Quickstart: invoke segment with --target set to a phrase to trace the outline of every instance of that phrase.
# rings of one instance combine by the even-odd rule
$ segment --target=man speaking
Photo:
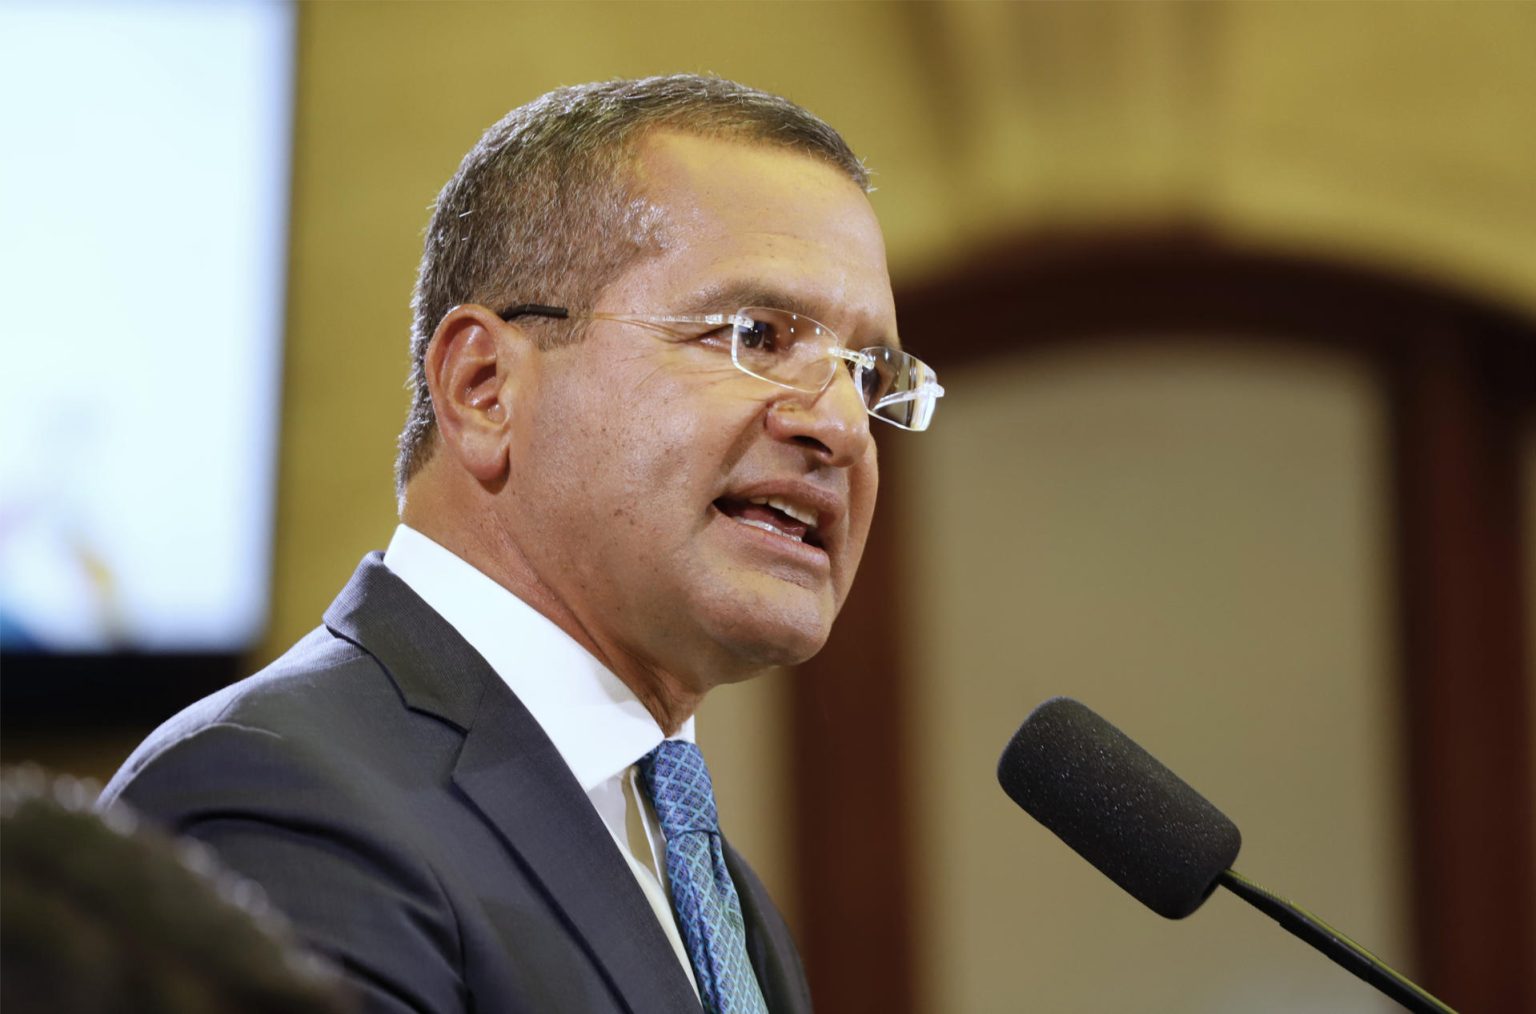
[[[372,1010],[451,1012],[778,1012],[810,1009],[806,981],[786,927],[756,877],[720,835],[707,770],[693,739],[693,712],[711,688],[805,660],[820,649],[854,578],[873,512],[879,476],[869,418],[920,431],[942,392],[928,367],[900,350],[881,233],[866,196],[867,174],[838,133],[789,101],[716,78],[677,76],[562,88],[512,112],[483,136],[438,197],[413,298],[412,408],[399,445],[401,522],[385,554],[367,556],[317,628],[266,670],[195,705],[156,731],[127,762],[104,793],[214,846],[229,864],[261,883],[311,944],[337,961]]]

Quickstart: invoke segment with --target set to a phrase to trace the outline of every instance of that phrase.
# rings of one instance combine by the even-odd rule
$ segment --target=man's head
[[[432,421],[417,428],[434,447],[406,469],[405,520],[439,540],[542,611],[623,677],[657,714],[686,714],[709,686],[807,658],[823,644],[862,555],[879,481],[866,404],[848,371],[839,369],[824,389],[804,392],[774,385],[733,366],[732,326],[702,319],[759,305],[820,320],[847,349],[899,345],[883,241],[859,163],[830,129],[785,102],[723,82],[682,77],[558,92],[494,127],[448,188],[434,218],[417,299],[417,399]],[[502,146],[535,120],[543,149],[532,178],[485,182]],[[576,108],[584,130],[600,120],[644,115],[605,155],[560,137],[563,111]],[[520,302],[570,307],[571,321],[499,313]],[[439,271],[481,279],[457,291],[434,280]],[[507,194],[527,187],[532,210],[509,211]],[[477,270],[443,268],[442,243]],[[481,233],[448,241],[447,232],[479,217]],[[700,318],[661,324],[631,317]]]
[[[592,296],[627,266],[659,248],[661,223],[645,199],[635,192],[633,165],[638,140],[662,127],[696,136],[750,142],[795,151],[835,166],[862,189],[869,190],[869,174],[839,134],[816,116],[783,98],[716,77],[673,75],[635,80],[618,80],[559,88],[515,110],[485,132],[438,196],[428,230],[413,301],[411,408],[399,441],[396,474],[398,495],[434,450],[435,420],[422,364],[425,350],[444,314],[456,304],[475,303],[496,307],[524,299],[569,306],[589,305]],[[544,327],[540,340],[551,343],[576,337],[579,325]]]
[[[208,847],[192,839],[171,839],[120,804],[100,815],[91,809],[100,789],[28,766],[0,771],[0,999],[6,1011],[49,1011],[58,1014],[259,1014],[276,1010],[298,1014],[341,1014],[360,1008],[335,971],[304,951],[286,920],[272,907],[259,887],[225,868]]]

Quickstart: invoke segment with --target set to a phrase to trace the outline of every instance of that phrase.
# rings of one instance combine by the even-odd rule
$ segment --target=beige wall
[[[305,4],[301,9],[288,343],[272,630],[262,653],[273,655],[311,625],[364,551],[383,546],[394,520],[389,464],[403,411],[407,298],[430,200],[483,127],[557,83],[676,70],[716,71],[797,98],[842,128],[874,167],[897,282],[915,281],[1014,233],[1195,221],[1242,242],[1364,261],[1464,287],[1536,313],[1536,143],[1527,98],[1536,92],[1536,4],[462,4]],[[1401,951],[1390,699],[1382,685],[1377,404],[1365,383],[1340,363],[1172,357],[1122,361],[1073,358],[945,379],[953,394],[919,461],[929,524],[919,544],[937,574],[917,643],[924,697],[913,731],[928,748],[954,748],[918,796],[929,861],[961,829],[991,829],[950,909],[937,903],[926,958],[933,1010],[1008,1009],[1006,984],[1052,973],[1059,956],[1124,954],[1167,959],[1154,977],[1161,1008],[1115,1001],[1118,977],[1100,969],[1075,1001],[1062,985],[1042,1010],[1137,1009],[1220,1009],[1238,1002],[1193,979],[1207,950],[1243,962],[1300,948],[1258,919],[1214,908],[1186,926],[1159,926],[1070,857],[1054,856],[990,785],[989,765],[1009,724],[1046,692],[1079,691],[1165,756],[1250,828],[1252,868],[1391,955]],[[783,771],[783,681],[732,689],[707,705],[702,721],[729,826],[784,899],[792,896]],[[954,531],[975,528],[978,509],[1020,558],[1017,570],[943,571]],[[1326,996],[1331,1010],[1359,998],[1314,959],[1294,956],[1260,996]],[[984,936],[1004,918],[984,891],[996,865],[1019,855],[1040,877],[1007,885],[1024,917],[1017,937]],[[960,601],[995,610],[1022,599],[1031,637],[1002,647],[977,638]],[[997,454],[1013,449],[1011,483],[1029,498],[1018,506],[990,500]],[[1108,931],[1058,923],[1070,904],[1111,922]],[[1321,781],[1327,819],[1286,823],[1309,808]],[[1118,444],[1128,414],[1156,441]],[[1242,422],[1230,431],[1196,422],[1228,410]],[[1143,544],[1153,518],[1172,526]],[[1167,485],[1153,465],[1188,478]]]
[[[1004,360],[945,377],[946,387],[962,392],[933,431],[903,454],[901,497],[912,504],[918,574],[910,595],[918,688],[911,732],[920,766],[927,996],[920,1010],[1013,1011],[1024,996],[1041,1011],[1389,1010],[1367,990],[1225,892],[1177,926],[1143,908],[1019,811],[997,788],[994,771],[1001,748],[1032,706],[1058,693],[1081,699],[1145,746],[1233,818],[1245,835],[1238,870],[1318,911],[1394,962],[1407,958],[1398,735],[1384,516],[1384,406],[1363,366],[1314,354],[1172,343],[1154,348],[1120,346]]]

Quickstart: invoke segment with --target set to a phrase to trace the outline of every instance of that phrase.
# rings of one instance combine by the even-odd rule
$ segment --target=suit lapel
[[[749,956],[769,1010],[775,1014],[810,1014],[812,1007],[806,979],[787,927],[772,904],[764,886],[727,841],[724,846],[726,863],[741,902],[746,928],[746,943]]]
[[[488,694],[455,769],[455,781],[531,868],[554,903],[560,906],[633,1011],[660,1014],[699,1009],[699,1003],[649,905],[589,800],[541,729],[525,730],[534,721],[503,685],[500,693]]]
[[[480,655],[451,626],[384,567],[378,554],[370,554],[325,617],[327,627],[376,656],[397,684],[408,707],[444,718],[465,731],[465,742],[453,774],[454,781],[511,848],[566,918],[624,1003],[636,1014],[674,1014],[700,1006],[648,902],[583,790],[542,729]]]

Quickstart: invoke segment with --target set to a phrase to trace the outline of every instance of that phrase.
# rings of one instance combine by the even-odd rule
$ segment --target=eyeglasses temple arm
[[[560,319],[565,319],[570,316],[570,312],[567,308],[534,303],[526,303],[512,306],[502,311],[498,315],[503,321],[509,321],[518,316],[530,315]]]
[[[922,398],[941,398],[945,393],[943,387],[933,382],[927,382],[914,390],[890,394],[880,399],[875,405],[871,407],[870,411],[896,404],[918,400]]]

